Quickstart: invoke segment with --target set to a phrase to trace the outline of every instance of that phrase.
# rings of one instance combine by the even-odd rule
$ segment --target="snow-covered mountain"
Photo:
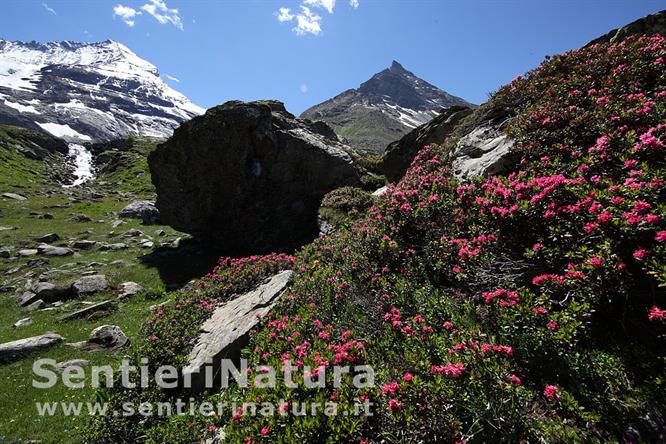
[[[181,122],[203,113],[203,109],[191,103],[187,97],[171,88],[164,82],[155,66],[139,57],[124,45],[110,40],[97,43],[84,43],[67,41],[47,43],[8,41],[0,39],[0,124],[9,124],[47,132],[70,141],[104,141],[132,135],[168,137]]]
[[[302,112],[301,117],[313,120],[322,120],[332,126],[339,135],[346,139],[352,147],[366,151],[382,153],[388,144],[398,139],[416,127],[428,122],[439,114],[440,110],[456,105],[473,106],[463,99],[452,95],[417,77],[394,60],[390,67],[376,74],[358,88],[348,90],[331,99]]]

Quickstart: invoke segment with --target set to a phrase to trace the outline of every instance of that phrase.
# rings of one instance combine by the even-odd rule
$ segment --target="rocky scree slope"
[[[169,136],[180,123],[202,113],[203,109],[193,104],[183,95],[172,89],[162,80],[156,67],[139,57],[124,45],[110,40],[97,43],[82,43],[68,41],[45,43],[0,40],[0,123],[14,125],[45,132],[69,141],[83,142],[112,140],[132,135],[164,138]]]
[[[388,189],[364,219],[301,250],[291,262],[271,256],[222,260],[215,273],[149,319],[140,351],[160,362],[189,353],[201,319],[209,317],[214,305],[286,267],[296,272],[290,290],[252,336],[245,353],[249,366],[268,365],[280,371],[285,358],[324,372],[332,365],[368,364],[377,371],[375,388],[354,388],[350,375],[335,389],[326,371],[326,387],[311,389],[286,387],[280,374],[277,388],[234,387],[209,395],[212,402],[273,402],[288,410],[293,403],[337,401],[337,417],[277,415],[258,419],[239,410],[226,416],[142,421],[101,418],[91,429],[91,438],[118,437],[130,440],[139,436],[185,442],[223,435],[231,442],[279,438],[310,442],[380,441],[389,437],[392,442],[663,441],[666,435],[665,400],[663,391],[666,286],[666,75],[663,69],[666,46],[663,36],[629,38],[612,45],[602,44],[557,56],[495,93],[487,108],[471,115],[465,127],[484,120],[488,109],[512,108],[515,113],[503,129],[514,142],[510,150],[516,160],[495,177],[472,177],[462,181],[453,174],[451,145],[429,146],[420,151],[402,181]],[[144,392],[112,391],[113,403],[166,396],[155,390]],[[352,415],[356,399],[368,399],[376,404],[371,418]]]
[[[394,61],[390,67],[376,74],[358,88],[348,90],[329,100],[310,108],[302,113],[300,117],[316,121],[321,120],[327,123],[354,148],[367,152],[382,153],[388,144],[398,139],[414,128],[427,122],[437,116],[442,109],[454,106],[474,106],[463,99],[453,96],[421,79],[405,69],[398,62]]]
[[[322,122],[314,123],[296,118],[288,112],[280,101],[262,101],[247,103],[233,101],[209,110],[205,114],[181,125],[170,139],[159,146],[149,157],[149,164],[158,197],[157,204],[163,221],[177,229],[215,242],[228,251],[254,252],[283,250],[308,242],[318,233],[317,210],[324,194],[339,186],[360,184],[360,175],[353,163],[354,152],[339,141],[334,132]]]

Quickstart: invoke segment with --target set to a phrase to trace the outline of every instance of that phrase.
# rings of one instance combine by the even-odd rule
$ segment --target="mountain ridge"
[[[163,138],[169,136],[180,123],[204,111],[185,96],[171,88],[161,77],[156,66],[137,55],[124,44],[111,40],[90,43],[69,41],[40,43],[35,41],[27,42],[0,39],[0,123],[14,125],[45,132],[70,141],[104,141],[133,135]]]

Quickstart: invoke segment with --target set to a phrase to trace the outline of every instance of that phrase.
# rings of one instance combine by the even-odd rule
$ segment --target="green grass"
[[[86,239],[104,243],[126,243],[129,249],[104,253],[95,248],[66,257],[50,257],[48,265],[6,274],[10,270],[38,257],[0,259],[0,284],[22,289],[28,279],[36,280],[42,272],[58,269],[63,271],[50,276],[49,282],[68,286],[85,271],[94,270],[107,276],[113,289],[127,281],[134,281],[143,286],[146,292],[119,303],[117,311],[100,318],[58,322],[61,316],[84,307],[82,301],[97,302],[114,296],[111,290],[94,296],[69,300],[63,305],[54,309],[29,312],[18,306],[15,291],[0,293],[0,342],[7,342],[52,331],[64,337],[64,343],[10,364],[0,365],[0,382],[3,388],[0,392],[0,442],[22,442],[35,439],[47,443],[81,442],[80,430],[89,417],[38,416],[35,402],[54,401],[90,401],[94,399],[94,388],[68,389],[61,384],[48,391],[31,387],[33,362],[39,358],[51,358],[60,361],[82,358],[90,360],[93,365],[119,364],[126,349],[116,353],[101,353],[91,354],[79,351],[65,344],[86,339],[91,331],[100,325],[111,324],[120,326],[132,342],[139,338],[139,331],[149,313],[149,307],[169,299],[158,268],[144,264],[137,258],[152,251],[139,246],[139,240],[150,236],[157,247],[162,243],[169,243],[184,235],[164,225],[142,226],[138,220],[124,219],[126,223],[114,229],[111,225],[120,210],[134,199],[154,199],[154,192],[147,169],[146,155],[155,145],[147,140],[134,140],[130,151],[113,153],[115,164],[107,164],[96,181],[80,189],[65,189],[53,182],[47,172],[50,167],[49,161],[32,160],[13,150],[6,137],[0,132],[0,192],[15,192],[27,197],[26,202],[0,198],[0,226],[15,226],[16,230],[0,231],[0,247],[12,247],[14,257],[17,250],[37,246],[37,238],[49,233],[57,233],[61,239],[50,244],[58,246],[68,246],[69,241]],[[12,328],[15,321],[32,316],[34,324],[16,329]],[[130,229],[140,229],[145,235],[129,239],[122,235]],[[92,221],[80,223],[72,222],[71,216],[85,213]],[[53,219],[40,219],[38,215],[46,213],[52,215]],[[159,228],[167,234],[161,238],[154,234]],[[125,262],[116,266],[110,263],[119,259]],[[93,189],[103,197],[94,198]],[[93,262],[104,265],[88,267]]]

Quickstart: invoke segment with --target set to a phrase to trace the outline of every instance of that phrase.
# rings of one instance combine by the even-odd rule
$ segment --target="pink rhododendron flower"
[[[655,237],[655,241],[659,243],[661,243],[666,242],[666,231],[658,231]]]
[[[559,399],[560,395],[556,393],[559,389],[557,386],[546,384],[545,388],[543,393],[546,398],[551,399],[551,400],[556,398]]]
[[[654,306],[650,308],[648,315],[648,320],[652,321],[657,320],[663,320],[666,316],[666,309],[662,309],[656,306]]]

